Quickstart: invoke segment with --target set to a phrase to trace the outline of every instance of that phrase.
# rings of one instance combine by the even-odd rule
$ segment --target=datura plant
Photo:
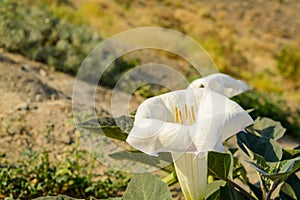
[[[226,97],[212,90],[221,88],[230,81],[230,85],[234,86],[232,78],[216,76],[197,80],[188,89],[172,92],[148,99],[140,105],[135,116],[134,126],[130,132],[126,141],[135,148],[147,154],[155,156],[160,152],[171,152],[174,162],[176,173],[185,198],[189,200],[197,200],[204,199],[205,195],[207,180],[207,151],[225,151],[222,142],[236,133],[243,131],[245,127],[251,125],[253,121],[246,111],[242,109],[239,105]],[[241,84],[236,86],[239,91],[235,91],[233,87],[228,93],[232,95],[243,91],[248,88]],[[194,86],[200,82],[209,87],[199,88]],[[211,83],[217,78],[219,82],[215,81],[216,85]]]
[[[229,98],[249,90],[246,84],[227,75],[218,73],[195,80],[186,89],[171,92],[147,99],[138,107],[135,116],[121,116],[117,118],[104,117],[93,119],[77,124],[82,128],[95,134],[102,134],[130,145],[132,149],[118,152],[108,156],[117,159],[121,159],[121,162],[132,159],[132,155],[139,155],[136,161],[148,165],[159,166],[163,171],[161,181],[157,176],[150,173],[140,173],[134,174],[123,196],[115,198],[128,200],[137,199],[148,199],[171,200],[172,196],[168,187],[178,181],[185,199],[190,200],[199,200],[203,199],[212,200],[224,199],[235,200],[244,200],[248,199],[257,200],[283,199],[281,200],[300,199],[300,181],[298,175],[300,167],[300,146],[293,149],[282,148],[277,141],[283,137],[285,130],[280,123],[268,118],[260,117],[253,121],[248,112]],[[168,155],[168,161],[173,161],[173,165],[163,166],[157,164],[164,159],[160,155]],[[244,168],[245,164],[257,172],[257,176],[251,172],[251,180],[247,175],[248,168]]]

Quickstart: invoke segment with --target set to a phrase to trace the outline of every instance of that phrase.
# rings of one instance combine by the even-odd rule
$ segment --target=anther
[[[191,110],[192,118],[192,122],[195,122],[195,115],[194,108],[195,107],[191,106]]]

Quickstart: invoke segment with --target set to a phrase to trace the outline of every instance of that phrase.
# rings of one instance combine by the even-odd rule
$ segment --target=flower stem
[[[256,198],[249,193],[243,188],[239,185],[232,181],[228,179],[225,179],[225,181],[233,187],[237,189],[238,189],[238,191],[242,193],[248,198],[252,200],[257,200]]]
[[[176,173],[174,172],[171,173],[162,179],[163,183],[164,182],[169,186],[174,185],[172,184],[176,183],[177,179]]]

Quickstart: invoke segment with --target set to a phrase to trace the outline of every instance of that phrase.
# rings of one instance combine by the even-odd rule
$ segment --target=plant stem
[[[268,189],[265,183],[265,181],[264,181],[262,176],[257,172],[257,174],[258,174],[261,187],[263,198],[264,199],[266,199],[266,195],[268,191]]]
[[[173,172],[171,173],[162,179],[163,183],[164,182],[169,186],[170,186],[175,183],[177,182],[177,177],[175,172]]]
[[[232,181],[228,179],[225,179],[225,181],[235,188],[239,190],[239,192],[240,192],[242,193],[250,199],[253,200],[258,200],[243,188],[239,185]]]
[[[279,184],[279,183],[281,183],[276,181],[272,183],[270,189],[267,194],[266,199],[266,200],[270,200],[272,195],[272,194]]]

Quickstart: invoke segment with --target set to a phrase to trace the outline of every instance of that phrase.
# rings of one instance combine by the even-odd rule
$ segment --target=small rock
[[[29,66],[27,65],[22,65],[21,68],[21,70],[26,72],[29,71]]]
[[[46,77],[47,75],[46,71],[42,69],[40,69],[39,72],[41,76]]]
[[[35,95],[35,100],[38,101],[38,102],[42,100],[41,96],[42,95],[39,94]]]
[[[23,102],[21,103],[16,106],[15,107],[16,110],[29,110],[30,109],[29,104],[28,102]]]

